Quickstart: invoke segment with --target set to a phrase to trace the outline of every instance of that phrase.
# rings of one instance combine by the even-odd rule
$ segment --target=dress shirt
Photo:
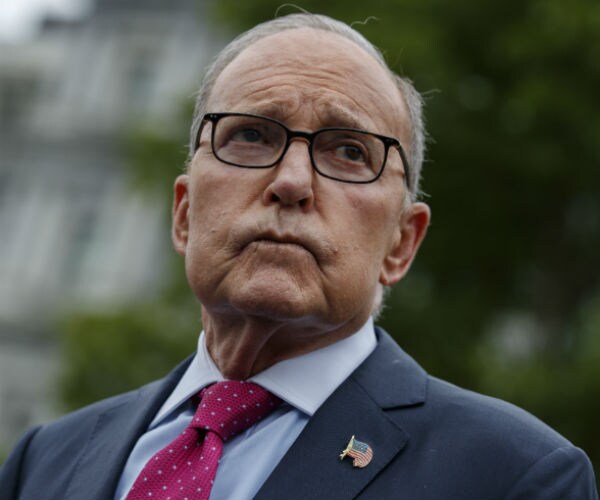
[[[253,426],[225,443],[210,498],[214,500],[247,500],[255,496],[259,489],[302,431],[312,415],[335,390],[368,356],[375,349],[376,343],[373,321],[371,318],[354,334],[333,344],[297,357],[282,361],[255,375],[249,379],[280,397],[284,402],[280,408]],[[148,460],[178,436],[189,424],[195,412],[190,399],[203,388],[224,378],[209,355],[203,331],[198,340],[198,351],[181,379],[156,415],[146,432],[139,439],[130,455],[120,478],[115,495],[115,500],[124,500],[130,488]]]

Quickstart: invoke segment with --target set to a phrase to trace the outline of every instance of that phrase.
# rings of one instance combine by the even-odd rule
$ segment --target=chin
[[[236,310],[244,314],[268,318],[275,320],[292,320],[320,316],[323,312],[324,301],[319,300],[319,295],[309,287],[304,287],[300,284],[292,280],[279,281],[271,279],[267,282],[252,280],[248,281],[232,290],[228,299],[231,306]]]
[[[307,317],[312,317],[316,316],[316,307],[312,307],[299,297],[294,297],[289,294],[268,294],[257,296],[240,296],[232,297],[230,302],[232,307],[238,311],[248,315],[269,318],[276,321],[291,320],[295,320]]]

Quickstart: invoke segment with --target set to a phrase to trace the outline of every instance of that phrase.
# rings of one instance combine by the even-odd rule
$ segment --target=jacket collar
[[[378,327],[376,331],[378,342],[377,347],[368,359],[352,374],[352,378],[358,382],[383,410],[417,405],[425,402],[427,386],[427,373],[414,359],[404,352],[392,338],[382,329]]]

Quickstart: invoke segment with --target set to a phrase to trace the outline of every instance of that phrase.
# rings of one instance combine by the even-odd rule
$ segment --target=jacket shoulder
[[[86,428],[94,424],[98,416],[126,404],[133,402],[137,399],[142,398],[144,394],[151,392],[157,389],[162,381],[155,381],[140,388],[100,400],[66,414],[53,421],[42,426],[41,427],[36,438],[39,439],[45,436],[61,435],[65,432],[73,432],[74,429],[81,428]]]
[[[489,499],[597,499],[593,469],[585,453],[542,421],[525,410],[505,401],[468,390],[428,374],[390,338],[383,331],[378,330],[379,344],[371,359],[355,375],[363,388],[380,406],[385,413],[407,436],[407,445],[373,485],[373,498],[385,498],[387,483],[402,482],[407,491],[419,492],[418,498],[474,500]]]
[[[79,483],[90,480],[95,475],[103,471],[105,476],[112,474],[103,484],[106,491],[111,489],[118,470],[133,444],[148,425],[189,364],[191,357],[179,365],[166,377],[135,390],[102,400],[65,415],[58,419],[28,432],[21,440],[0,470],[0,500],[22,498],[68,498],[67,492],[74,478],[78,478]]]
[[[446,381],[430,376],[428,380],[427,400],[428,412],[435,416],[439,424],[450,430],[460,430],[463,438],[476,437],[481,441],[483,446],[492,446],[495,440],[499,440],[502,447],[510,448],[511,444],[522,450],[524,440],[532,446],[536,442],[540,452],[544,449],[553,449],[557,447],[572,445],[569,441],[539,419],[527,411],[513,404],[503,400],[458,387]]]

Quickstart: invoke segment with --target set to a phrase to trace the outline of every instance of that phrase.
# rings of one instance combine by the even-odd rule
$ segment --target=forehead
[[[240,53],[223,71],[217,79],[208,102],[209,111],[251,112],[271,116],[285,121],[292,127],[296,119],[301,127],[347,126],[361,128],[403,139],[409,136],[408,115],[402,98],[388,71],[366,51],[341,35],[309,28],[301,28],[281,32],[258,40]]]

